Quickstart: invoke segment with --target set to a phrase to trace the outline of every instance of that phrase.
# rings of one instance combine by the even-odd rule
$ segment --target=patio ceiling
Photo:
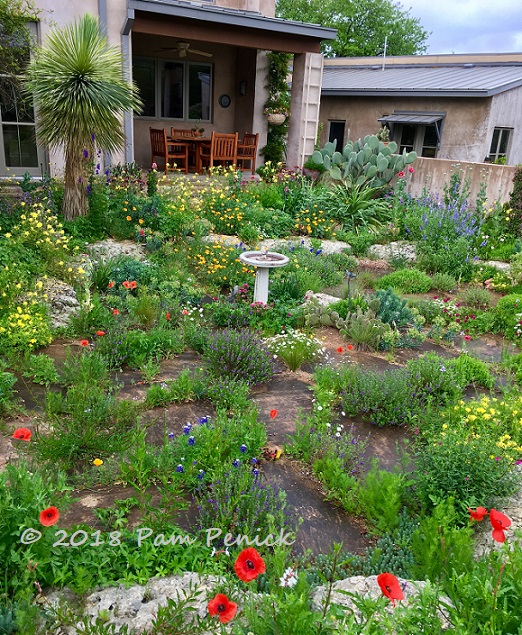
[[[173,0],[168,2],[159,0],[129,0],[127,20],[122,33],[139,33],[172,37],[181,37],[194,40],[229,44],[256,49],[281,51],[291,53],[319,53],[321,40],[330,40],[335,38],[336,30],[315,25],[267,17],[253,11],[242,11]]]

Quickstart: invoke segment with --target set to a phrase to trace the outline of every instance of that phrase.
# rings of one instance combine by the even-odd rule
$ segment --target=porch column
[[[134,10],[129,10],[121,32],[121,43],[123,58],[123,72],[124,78],[128,81],[132,81],[132,52],[131,31],[134,20]],[[128,111],[123,114],[123,123],[125,140],[124,161],[130,164],[134,159],[134,132],[133,111]]]
[[[318,125],[323,67],[323,55],[319,53],[303,53],[294,55],[291,92],[290,113],[287,147],[287,167],[291,169],[297,166],[302,167],[307,158],[313,153],[316,141]]]

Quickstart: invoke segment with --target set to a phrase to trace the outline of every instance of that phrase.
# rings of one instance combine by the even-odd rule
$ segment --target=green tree
[[[51,32],[45,46],[38,49],[27,70],[25,81],[26,90],[32,95],[38,111],[37,132],[40,142],[51,147],[65,147],[65,186],[63,212],[67,220],[86,214],[87,210],[86,188],[88,175],[87,171],[96,146],[102,150],[110,152],[122,147],[125,140],[120,118],[123,112],[140,107],[137,88],[123,78],[123,57],[118,47],[110,47],[94,16],[87,14],[76,22]]]
[[[387,55],[407,55],[425,53],[426,43],[429,33],[423,29],[418,20],[410,15],[410,10],[405,10],[400,3],[389,0],[276,0],[276,16],[287,19],[309,22],[337,29],[337,37],[335,41],[324,42],[322,50],[326,57],[371,56],[383,54],[385,37],[387,37]]]
[[[28,27],[28,22],[36,19],[37,12],[28,0],[0,0],[0,103],[9,107],[16,101],[19,91],[19,79],[29,59],[29,51],[33,42],[31,33]]]

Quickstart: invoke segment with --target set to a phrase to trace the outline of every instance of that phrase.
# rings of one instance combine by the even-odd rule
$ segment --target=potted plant
[[[377,139],[385,144],[389,143],[390,139],[390,129],[386,126],[382,126],[376,134]]]
[[[276,125],[280,125],[284,123],[289,114],[288,109],[283,105],[276,105],[268,105],[264,110],[264,114],[267,118],[269,124]]]
[[[202,136],[204,132],[204,128],[202,127],[201,126],[201,120],[198,120],[194,126],[192,127],[192,131],[194,135],[194,136],[198,137]]]

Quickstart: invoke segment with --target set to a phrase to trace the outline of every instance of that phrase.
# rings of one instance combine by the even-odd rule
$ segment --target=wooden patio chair
[[[169,168],[172,170],[174,164],[188,174],[189,158],[188,160],[189,142],[169,141],[166,130],[162,129],[157,129],[150,127],[150,134],[152,157],[151,163],[155,163],[155,157],[161,157],[164,163],[165,174],[168,174]]]
[[[246,133],[245,131],[243,139],[238,145],[237,156],[237,163],[240,168],[245,168],[245,163],[249,163],[252,175],[255,174],[257,151],[259,133]]]
[[[201,161],[203,167],[213,167],[217,165],[237,165],[238,132],[230,134],[212,132],[210,145],[201,147]]]
[[[190,129],[180,129],[171,127],[171,139],[176,140],[183,140],[187,139],[188,141],[195,138],[194,130]],[[189,161],[190,167],[195,168],[196,166],[196,147],[194,143],[189,143]]]

